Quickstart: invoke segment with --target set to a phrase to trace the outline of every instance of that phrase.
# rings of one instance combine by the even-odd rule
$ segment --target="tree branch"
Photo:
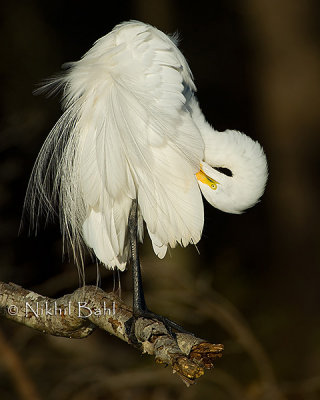
[[[140,349],[144,353],[154,355],[156,362],[171,366],[174,373],[177,373],[187,386],[194,383],[196,379],[203,375],[205,369],[212,369],[214,361],[222,356],[223,345],[209,343],[190,334],[177,333],[175,338],[171,336],[164,325],[159,321],[141,318],[136,321],[135,328],[135,334],[137,342],[133,343],[128,336],[128,328],[129,321],[132,317],[132,309],[126,305],[113,293],[107,293],[95,286],[84,286],[71,293],[57,299],[45,297],[12,283],[7,284],[0,282],[0,316],[7,318],[47,334],[72,338],[85,338],[97,328],[101,329]]]

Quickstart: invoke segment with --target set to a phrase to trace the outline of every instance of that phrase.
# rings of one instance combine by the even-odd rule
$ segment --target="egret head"
[[[199,185],[204,196],[208,202],[216,208],[225,212],[237,214],[254,205],[259,199],[263,193],[268,175],[266,158],[262,148],[258,143],[247,136],[237,131],[228,130],[224,132],[215,132],[215,134],[208,134],[204,136],[205,148],[204,162],[201,163],[200,170],[196,175]]]

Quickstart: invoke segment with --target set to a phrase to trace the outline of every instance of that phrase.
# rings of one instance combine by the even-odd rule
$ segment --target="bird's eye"
[[[211,189],[216,190],[219,183],[220,182],[218,182],[211,178],[200,169],[200,170],[196,175],[197,179],[203,183],[209,186]]]

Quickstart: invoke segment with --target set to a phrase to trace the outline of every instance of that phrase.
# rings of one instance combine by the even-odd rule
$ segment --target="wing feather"
[[[107,266],[123,269],[128,254],[127,223],[132,199],[138,198],[139,210],[138,232],[142,241],[144,219],[158,257],[164,257],[168,245],[195,243],[200,239],[203,223],[203,204],[195,176],[203,157],[204,145],[199,131],[190,114],[189,100],[195,88],[190,70],[182,54],[167,35],[148,25],[133,20],[116,26],[112,32],[98,40],[80,61],[67,64],[69,68],[63,77],[53,81],[52,85],[64,87],[63,102],[65,111],[40,153],[40,160],[32,179],[40,186],[43,181],[44,159],[49,170],[57,170],[54,188],[60,202],[62,228],[73,246],[83,240],[92,248],[98,258]],[[44,192],[43,198],[50,204],[50,198]],[[53,163],[47,156],[54,151]]]

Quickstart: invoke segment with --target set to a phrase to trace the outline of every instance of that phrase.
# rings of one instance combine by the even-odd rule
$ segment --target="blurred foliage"
[[[194,3],[148,0],[82,3],[75,1],[44,2],[32,0],[1,3],[1,91],[2,103],[0,145],[1,156],[0,183],[1,226],[0,280],[13,282],[52,297],[74,290],[78,284],[77,270],[68,259],[61,261],[61,241],[57,223],[50,224],[35,238],[27,236],[27,228],[18,236],[23,199],[31,169],[41,145],[60,113],[57,99],[34,97],[31,93],[40,81],[58,71],[63,62],[79,59],[95,40],[112,29],[115,24],[128,19],[144,20],[167,32],[180,31],[181,48],[189,62],[195,77],[201,106],[208,120],[219,130],[230,128],[244,131],[263,145],[269,161],[270,175],[268,186],[261,203],[241,216],[223,214],[205,205],[206,220],[203,237],[197,248],[176,249],[162,261],[155,258],[147,239],[142,251],[144,279],[150,308],[176,320],[200,336],[226,345],[225,354],[215,370],[201,379],[197,385],[188,389],[169,371],[112,337],[96,331],[90,338],[79,341],[46,336],[5,320],[1,320],[0,350],[11,347],[42,399],[152,399],[156,400],[213,398],[217,400],[242,399],[265,399],[312,400],[320,397],[319,229],[318,212],[319,187],[320,71],[320,5],[316,0],[260,0],[231,0]],[[18,387],[2,354],[0,360],[0,399],[18,398]],[[121,275],[122,294],[126,301],[131,302],[131,278],[128,272]],[[112,290],[114,282],[112,273],[101,268],[101,287]],[[88,259],[87,282],[95,283],[96,267]]]

